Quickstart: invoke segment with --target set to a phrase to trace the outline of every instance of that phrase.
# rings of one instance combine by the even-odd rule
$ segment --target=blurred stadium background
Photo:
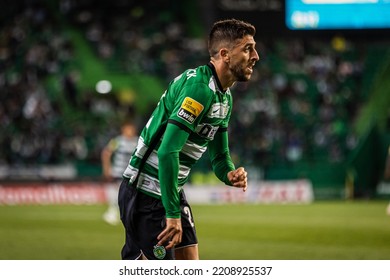
[[[246,195],[222,187],[213,175],[206,157],[196,166],[187,188],[198,222],[202,257],[212,259],[240,258],[301,259],[385,259],[390,257],[390,222],[385,213],[390,195],[390,3],[386,1],[355,1],[374,9],[357,9],[352,3],[339,18],[343,20],[350,18],[353,24],[318,26],[320,12],[312,14],[314,8],[327,6],[311,3],[332,1],[236,0],[167,1],[39,0],[5,1],[0,3],[0,259],[117,259],[123,240],[122,228],[105,225],[101,219],[106,201],[105,183],[102,179],[100,152],[109,139],[118,133],[121,120],[129,117],[135,119],[138,129],[142,128],[169,81],[185,69],[207,63],[206,37],[210,26],[217,19],[234,17],[252,22],[257,28],[256,40],[260,59],[250,83],[234,85],[234,114],[230,127],[231,152],[235,163],[248,168],[251,187]],[[310,5],[310,13],[295,11],[294,2]],[[360,19],[382,18],[365,26],[356,20],[355,14]],[[247,229],[233,239],[230,227]],[[332,5],[333,10],[345,5]],[[227,255],[230,249],[236,254]]]

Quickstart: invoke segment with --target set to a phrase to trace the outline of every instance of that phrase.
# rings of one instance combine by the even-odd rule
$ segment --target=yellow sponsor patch
[[[185,120],[190,123],[193,123],[198,116],[200,115],[204,108],[204,106],[195,100],[189,97],[186,97],[183,102],[177,114],[179,117]]]

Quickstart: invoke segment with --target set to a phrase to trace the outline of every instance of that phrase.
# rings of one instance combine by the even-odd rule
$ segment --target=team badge
[[[166,256],[166,250],[164,246],[161,246],[155,245],[153,251],[154,255],[156,258],[161,260],[162,259]]]
[[[191,124],[194,123],[195,119],[200,115],[204,108],[204,106],[195,100],[189,97],[186,97],[183,102],[177,114],[177,116],[183,119],[189,123]]]

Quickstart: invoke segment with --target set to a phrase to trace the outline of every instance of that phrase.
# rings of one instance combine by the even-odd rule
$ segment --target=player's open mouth
[[[247,67],[247,68],[250,73],[253,73],[253,70],[254,64],[251,65]]]

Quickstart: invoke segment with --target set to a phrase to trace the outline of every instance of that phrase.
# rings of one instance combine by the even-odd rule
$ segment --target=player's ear
[[[220,49],[220,53],[219,51],[221,57],[223,60],[223,61],[228,63],[230,60],[229,53],[228,49],[224,48]]]

